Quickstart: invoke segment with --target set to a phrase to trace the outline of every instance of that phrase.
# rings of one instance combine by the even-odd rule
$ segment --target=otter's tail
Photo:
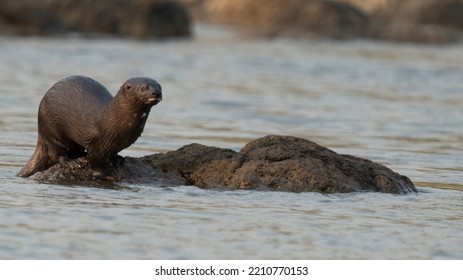
[[[39,135],[36,149],[34,153],[30,159],[27,163],[17,174],[17,176],[24,177],[28,177],[34,174],[39,171],[47,169],[53,165],[52,161],[48,153],[48,150],[41,140]]]

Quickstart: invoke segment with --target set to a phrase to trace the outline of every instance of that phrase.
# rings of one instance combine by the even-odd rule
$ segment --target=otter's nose
[[[155,90],[152,92],[153,96],[157,99],[155,100],[161,101],[162,99],[162,92],[159,90]]]
[[[159,85],[145,85],[142,87],[142,91],[146,93],[144,94],[147,94],[149,99],[153,99],[159,102],[160,101],[162,100],[162,91]]]

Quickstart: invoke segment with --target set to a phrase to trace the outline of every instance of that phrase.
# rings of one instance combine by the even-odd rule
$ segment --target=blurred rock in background
[[[105,34],[142,39],[151,38],[186,37],[191,35],[190,13],[195,20],[207,23],[230,26],[240,31],[243,35],[269,38],[276,37],[346,39],[367,38],[381,40],[428,43],[446,43],[463,41],[463,0],[281,0],[104,0],[100,1],[86,0],[0,0],[0,34],[17,35],[57,35],[72,32],[87,34]]]
[[[430,43],[448,43],[461,41],[463,37],[463,0],[357,0],[341,0],[354,5],[375,19],[372,23],[369,34],[370,37],[387,40]]]
[[[367,15],[349,4],[332,1],[307,0],[188,0],[181,1],[188,6],[195,18],[201,21],[234,26],[248,35],[269,37],[280,36],[311,38],[354,38],[364,36],[370,20]]]
[[[36,2],[32,1],[18,0],[0,0],[0,34],[7,35],[40,35],[59,34],[64,32],[65,30],[64,26],[58,18],[49,12]]]
[[[243,34],[266,37],[281,36],[309,38],[324,38],[349,39],[362,37],[383,40],[429,43],[448,43],[462,41],[463,37],[463,0],[330,0],[181,0],[188,8],[196,20],[206,22],[232,26],[243,32]]]
[[[169,0],[107,0],[103,1],[83,0],[39,0],[35,1],[23,0],[0,0],[0,34],[15,35],[55,35],[75,32],[89,34],[110,34],[123,37],[129,37],[141,39],[152,38],[181,37],[190,36],[190,17],[184,6],[175,1]]]

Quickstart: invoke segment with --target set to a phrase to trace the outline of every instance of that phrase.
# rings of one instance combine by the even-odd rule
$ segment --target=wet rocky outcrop
[[[135,183],[146,183],[164,186],[194,185],[206,189],[224,189],[228,190],[247,189],[265,189],[281,191],[303,192],[339,193],[366,191],[400,194],[416,192],[414,185],[409,178],[398,174],[378,163],[348,155],[340,155],[331,150],[304,139],[295,137],[270,135],[250,142],[238,152],[232,150],[195,144],[186,145],[178,150],[146,156],[141,158],[127,158],[122,166],[111,170],[111,175],[117,180]],[[62,168],[56,165],[47,170],[36,174],[32,178],[43,181],[80,181],[91,180],[91,172],[87,166],[81,169]]]
[[[99,1],[87,0],[42,0],[38,1],[20,0],[0,0],[0,33],[11,35],[59,35],[74,32],[85,34],[109,34],[124,37],[129,37],[141,39],[151,38],[184,37],[190,35],[190,18],[187,10],[179,2],[172,0],[103,0]]]
[[[310,38],[333,38],[337,39],[370,38],[382,40],[428,43],[448,43],[462,41],[463,37],[463,0],[319,0],[180,0],[187,6],[197,20],[235,27],[247,35],[266,37],[280,36]]]

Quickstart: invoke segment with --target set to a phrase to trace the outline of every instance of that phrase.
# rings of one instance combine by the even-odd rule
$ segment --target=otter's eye
[[[131,88],[131,86],[128,82],[125,86],[126,91],[127,90],[130,90]]]
[[[148,91],[149,90],[149,86],[148,85],[144,85],[143,87],[142,85],[142,91]]]

